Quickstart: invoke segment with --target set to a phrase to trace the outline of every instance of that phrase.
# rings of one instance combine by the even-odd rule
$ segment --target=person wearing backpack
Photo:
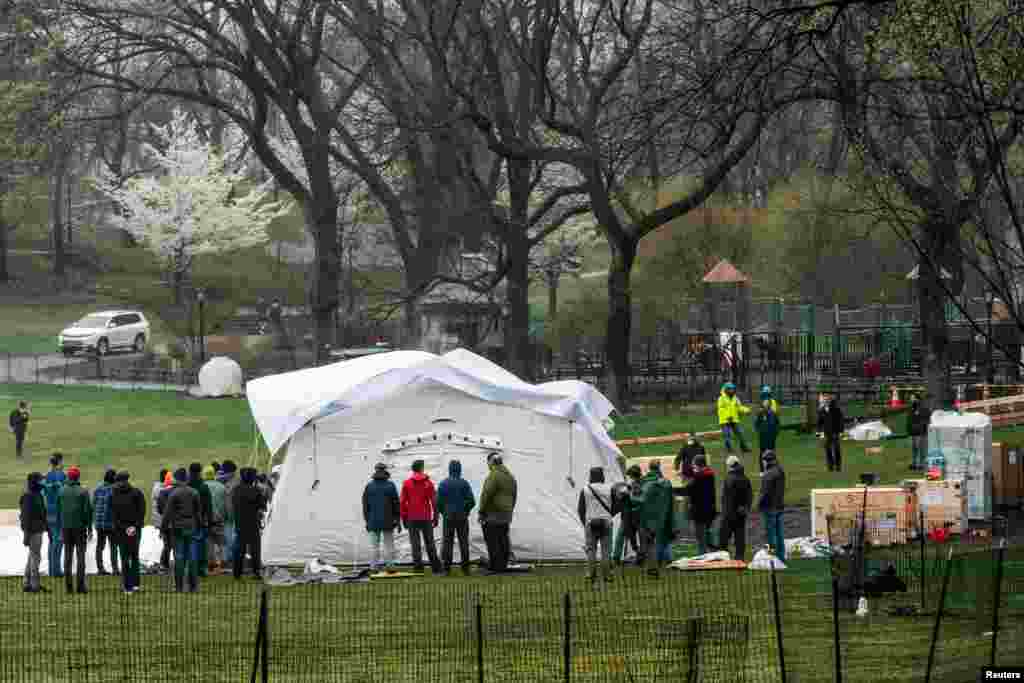
[[[584,530],[587,564],[587,577],[593,584],[597,579],[597,554],[600,547],[600,565],[602,578],[607,582],[612,582],[610,567],[611,545],[613,534],[613,504],[612,487],[605,482],[604,468],[594,466],[590,471],[588,485],[581,490],[578,502],[578,513]]]
[[[755,428],[758,434],[759,454],[759,470],[763,475],[764,469],[763,455],[768,451],[774,451],[780,426],[777,410],[777,402],[770,398],[770,393],[766,395],[762,389],[762,404],[755,421]]]

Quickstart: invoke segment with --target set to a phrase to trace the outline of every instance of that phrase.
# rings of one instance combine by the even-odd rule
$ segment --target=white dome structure
[[[213,358],[204,364],[200,370],[198,377],[198,381],[202,396],[209,397],[234,396],[242,395],[243,374],[240,365],[231,358],[224,356],[219,356]]]

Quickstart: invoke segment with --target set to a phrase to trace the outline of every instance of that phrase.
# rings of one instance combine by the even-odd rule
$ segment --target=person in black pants
[[[819,413],[818,424],[819,428],[824,434],[826,459],[829,471],[841,472],[841,440],[844,430],[844,416],[835,398],[830,396],[825,406]]]
[[[753,501],[751,482],[746,475],[741,461],[735,456],[729,456],[727,460],[728,471],[722,487],[722,504],[723,512],[720,524],[719,545],[720,549],[727,549],[731,539],[735,538],[735,553],[732,559],[744,561],[746,549],[746,530],[748,517]]]
[[[442,564],[444,573],[449,573],[453,560],[456,535],[459,543],[462,571],[467,574],[470,565],[469,542],[469,515],[476,503],[474,494],[470,485],[461,475],[462,469],[461,462],[453,459],[449,464],[449,477],[440,483],[437,494],[437,509],[443,520]]]
[[[241,482],[234,491],[232,501],[238,538],[237,550],[233,558],[233,573],[235,580],[242,577],[244,560],[247,553],[251,556],[255,578],[261,578],[261,546],[260,539],[263,513],[266,507],[266,497],[256,485],[256,470],[248,467],[242,469],[240,474]]]
[[[28,424],[30,417],[28,404],[24,401],[20,401],[17,408],[9,415],[9,427],[15,438],[16,456],[19,459],[23,457],[23,448]]]
[[[129,484],[130,474],[126,471],[117,473],[110,501],[110,507],[113,529],[113,537],[119,548],[123,573],[123,591],[127,594],[140,590],[140,575],[139,552],[140,542],[145,520],[146,501],[143,492]]]

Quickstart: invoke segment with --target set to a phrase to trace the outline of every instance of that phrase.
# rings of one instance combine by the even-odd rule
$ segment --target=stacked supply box
[[[928,466],[940,468],[943,480],[957,480],[962,482],[967,494],[967,510],[969,519],[989,519],[992,514],[992,429],[990,416],[978,413],[960,413],[943,411],[933,411],[928,434]]]
[[[968,528],[967,513],[967,496],[960,481],[952,480],[941,480],[935,481],[920,479],[905,482],[914,485],[917,506],[919,511],[918,524],[922,515],[925,532],[938,528],[948,528],[951,533],[962,534]]]
[[[811,523],[813,537],[827,539],[831,530],[831,543],[836,546],[850,543],[863,510],[865,514],[866,539],[874,545],[884,545],[907,542],[916,525],[917,513],[917,496],[903,487],[869,487],[865,502],[865,486],[852,488],[830,489],[812,489],[811,494]],[[831,522],[826,518],[831,514]]]

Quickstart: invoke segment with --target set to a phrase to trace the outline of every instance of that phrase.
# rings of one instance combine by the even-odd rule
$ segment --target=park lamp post
[[[994,304],[996,300],[996,293],[994,288],[990,286],[986,289],[987,307],[987,333],[986,344],[987,384],[992,385],[995,383],[995,377],[993,359],[993,328]]]
[[[205,364],[205,352],[204,305],[206,296],[204,290],[200,288],[196,292],[196,298],[199,310],[199,340],[200,362]]]

